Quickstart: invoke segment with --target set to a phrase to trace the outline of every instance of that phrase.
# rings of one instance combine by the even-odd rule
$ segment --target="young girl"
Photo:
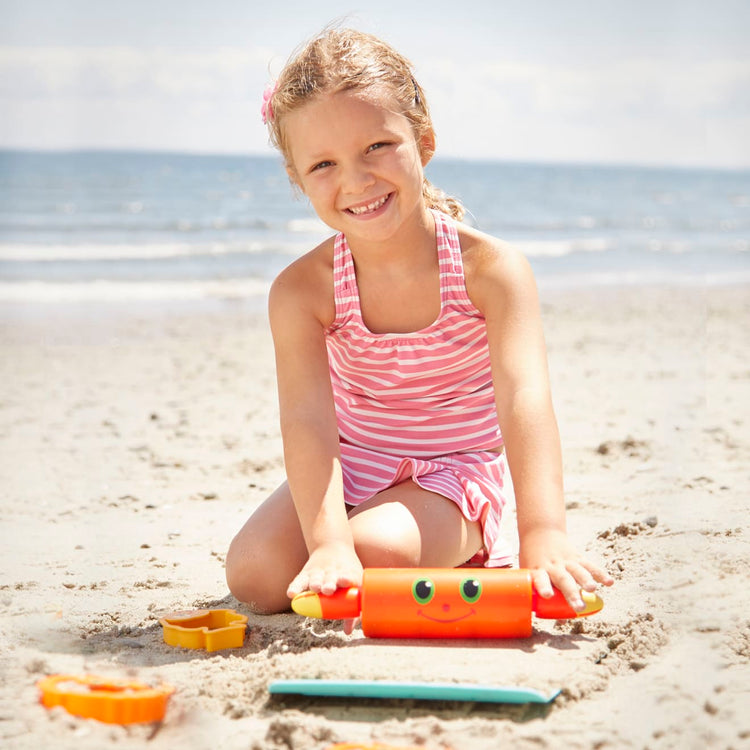
[[[288,610],[291,597],[306,590],[327,593],[361,582],[363,567],[456,567],[468,562],[509,566],[514,558],[498,531],[507,493],[506,461],[515,487],[521,566],[532,569],[534,587],[542,597],[551,596],[553,583],[577,610],[583,607],[580,592],[613,581],[604,571],[578,555],[566,536],[559,436],[551,402],[544,341],[535,285],[528,263],[516,250],[461,223],[463,208],[426,181],[423,170],[435,151],[435,138],[425,96],[406,60],[377,37],[337,28],[316,38],[285,66],[274,89],[264,96],[263,114],[273,142],[283,154],[290,179],[310,201],[318,216],[338,233],[290,265],[271,285],[269,312],[276,357],[280,414],[287,479],[254,513],[231,543],[225,564],[231,593],[261,613]]]

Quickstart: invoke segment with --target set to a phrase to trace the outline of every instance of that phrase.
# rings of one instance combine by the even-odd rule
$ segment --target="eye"
[[[412,594],[417,603],[422,604],[427,604],[434,597],[435,589],[433,582],[427,578],[420,578],[415,581],[412,587]]]
[[[373,151],[381,149],[388,145],[390,145],[386,142],[379,142],[372,144],[368,149],[368,151]]]
[[[468,603],[474,603],[480,598],[482,591],[481,582],[475,578],[465,578],[460,585],[460,593],[463,599]]]
[[[310,170],[311,173],[327,167],[332,165],[334,163],[330,161],[323,161],[314,165]]]

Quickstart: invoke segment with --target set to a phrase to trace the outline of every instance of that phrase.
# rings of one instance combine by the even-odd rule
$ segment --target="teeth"
[[[384,204],[389,196],[385,196],[371,203],[364,206],[354,207],[347,209],[352,213],[356,215],[360,215],[371,212],[376,210]]]

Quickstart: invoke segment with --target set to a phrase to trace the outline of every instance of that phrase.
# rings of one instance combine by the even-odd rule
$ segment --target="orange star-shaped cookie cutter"
[[[41,703],[48,708],[60,705],[73,715],[85,718],[92,718],[105,723],[118,724],[144,723],[162,721],[165,714],[168,700],[175,688],[165,683],[156,687],[137,681],[118,681],[91,675],[68,675],[60,674],[45,677],[37,682]]]
[[[248,618],[230,609],[215,609],[173,613],[159,619],[163,629],[163,640],[169,645],[192,649],[204,649],[210,652],[230,648],[237,648],[243,645]]]

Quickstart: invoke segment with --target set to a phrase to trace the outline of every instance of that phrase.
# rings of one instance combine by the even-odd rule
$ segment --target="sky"
[[[743,0],[499,0],[457,1],[381,0],[365,4],[329,0],[0,0],[0,148],[174,150],[201,153],[271,154],[259,112],[262,91],[296,47],[336,19],[383,37],[411,60],[431,106],[438,142],[437,156],[496,160],[750,168],[750,2]]]

